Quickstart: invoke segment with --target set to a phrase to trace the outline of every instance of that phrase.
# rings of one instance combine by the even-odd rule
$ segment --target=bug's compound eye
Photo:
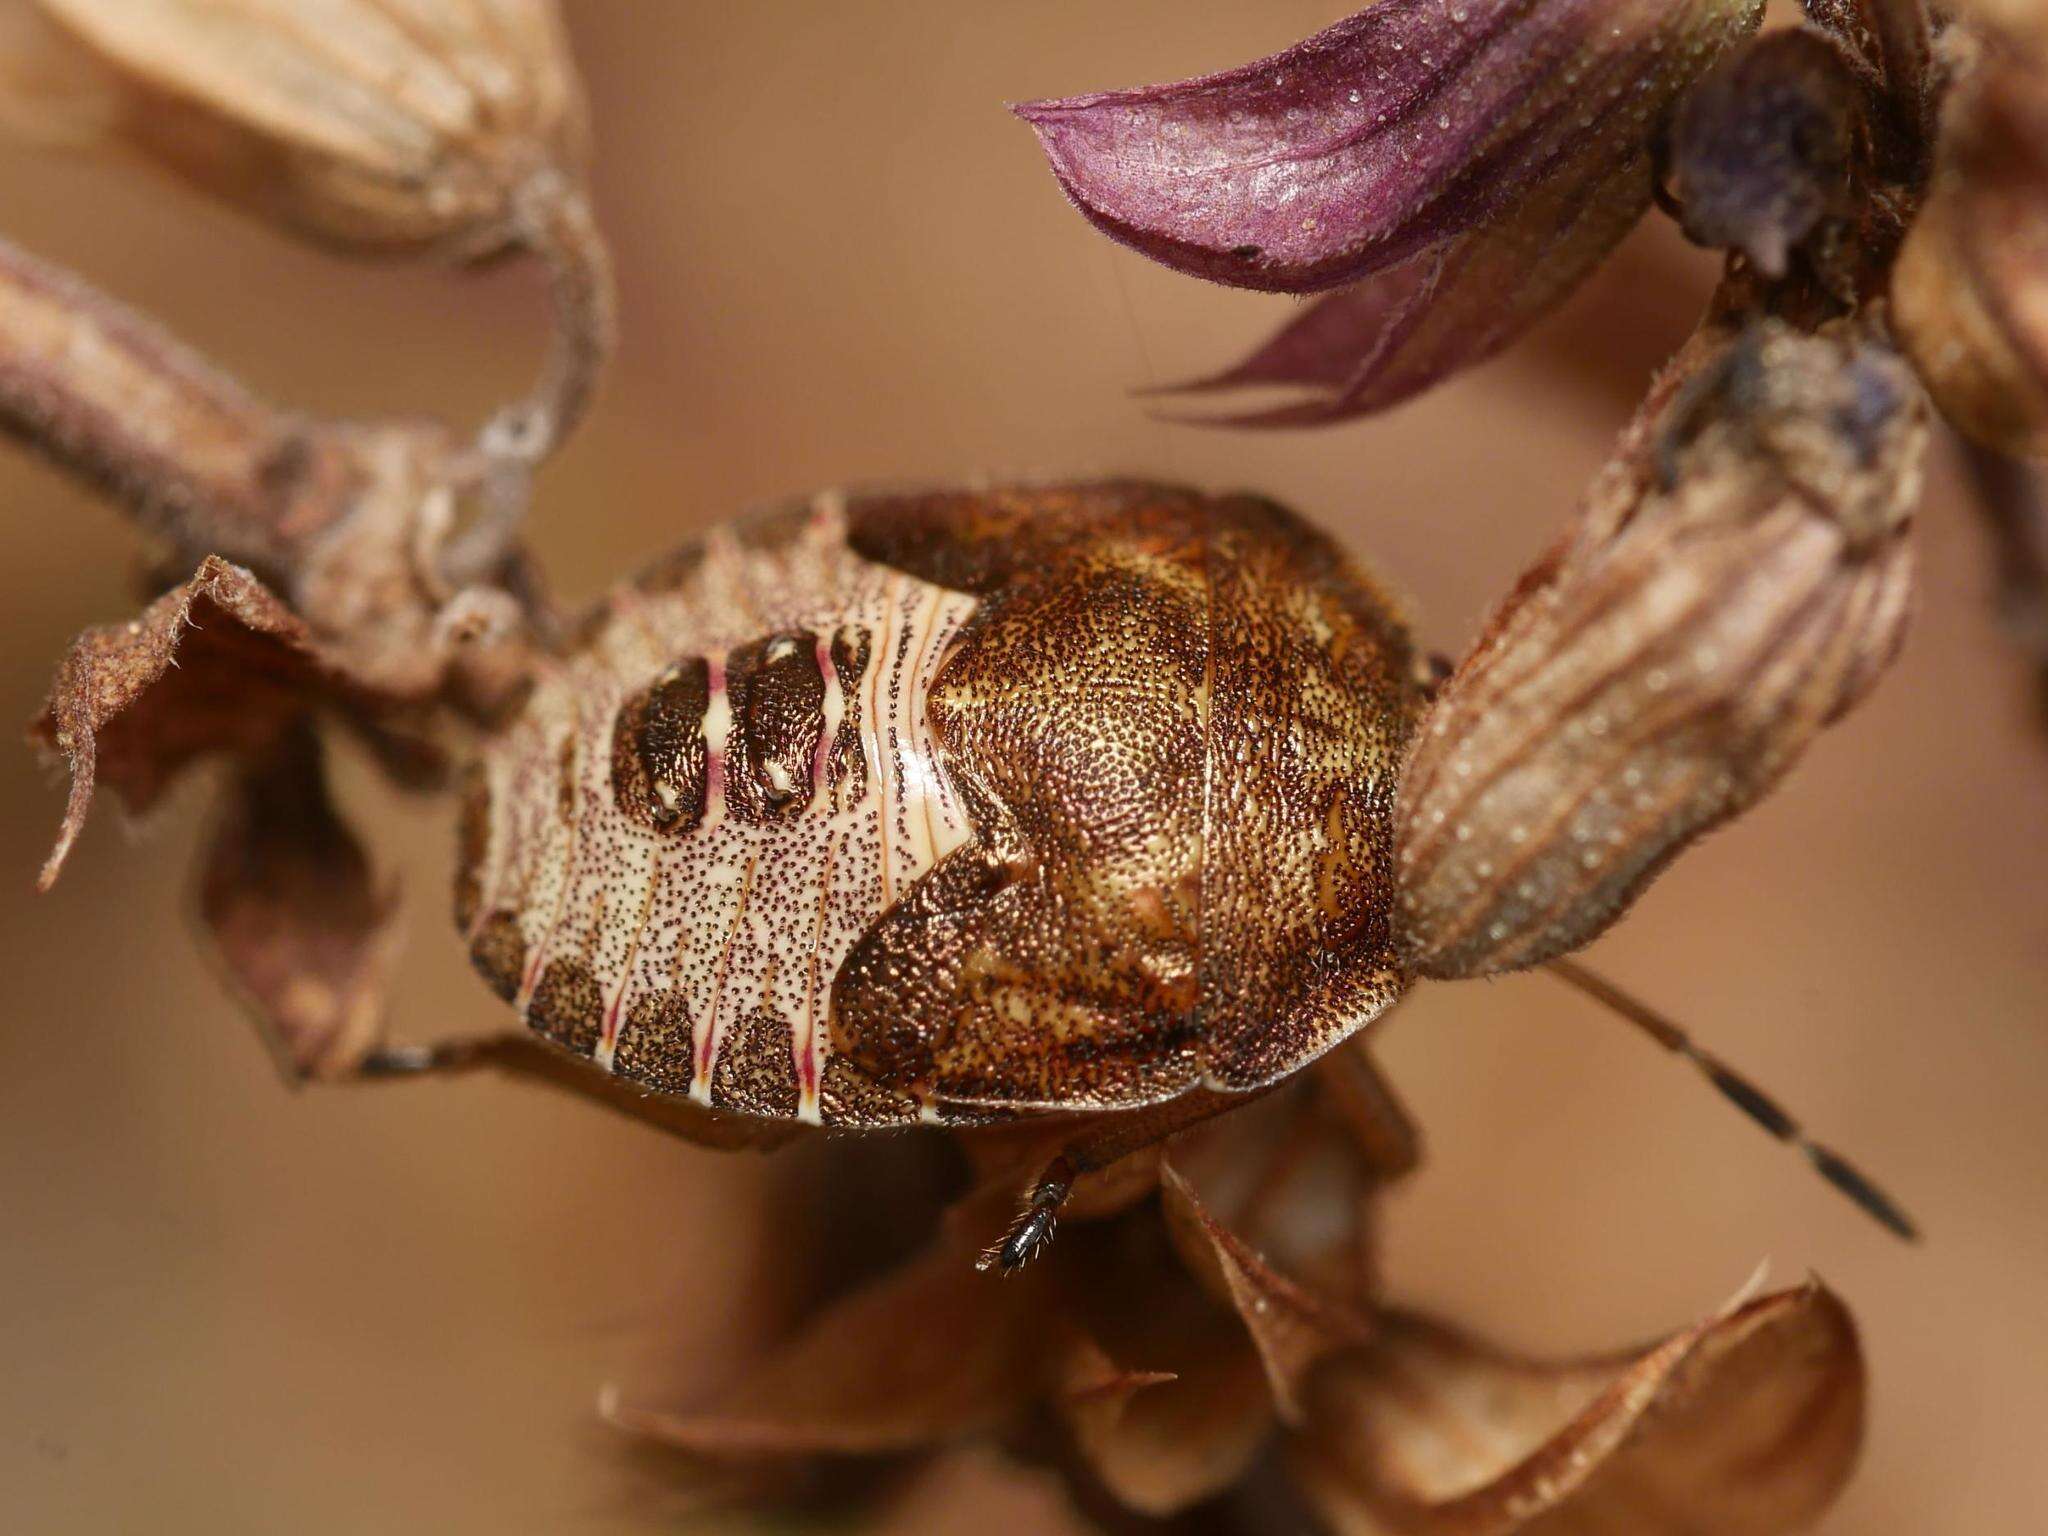
[[[736,649],[727,660],[727,678],[735,724],[728,752],[730,806],[741,820],[763,820],[799,814],[812,799],[821,767],[819,749],[824,726],[825,686],[818,639],[809,633],[793,631],[773,635]]]
[[[704,815],[708,751],[703,728],[709,701],[709,668],[704,658],[691,658],[677,664],[621,706],[613,728],[612,783],[618,807],[630,817],[656,832],[680,836],[696,827]]]

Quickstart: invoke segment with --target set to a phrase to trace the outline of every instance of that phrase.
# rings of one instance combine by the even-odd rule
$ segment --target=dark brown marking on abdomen
[[[757,823],[799,815],[811,799],[813,766],[823,729],[825,683],[818,666],[816,637],[800,631],[769,636],[733,650],[727,661],[727,687],[734,719],[727,754],[727,802],[736,821]]]
[[[510,1002],[516,998],[523,978],[526,960],[526,944],[517,914],[501,910],[492,914],[483,924],[471,946],[470,953],[473,966],[501,999]]]
[[[682,660],[646,689],[628,698],[616,715],[612,746],[612,788],[619,808],[648,829],[670,835],[686,834],[700,824],[705,808],[708,753],[703,728],[710,697],[708,664],[701,657]]]
[[[843,1057],[834,1056],[826,1063],[819,1089],[820,1120],[825,1126],[870,1127],[916,1123],[921,1109],[915,1097],[878,1084]]]
[[[577,736],[573,732],[563,737],[557,759],[556,788],[557,813],[564,823],[574,827],[578,814],[578,773],[580,768]]]
[[[601,1034],[603,1000],[598,982],[587,965],[577,960],[559,956],[546,964],[528,1007],[528,1025],[581,1055],[592,1055]]]
[[[758,1010],[742,1018],[722,1042],[712,1076],[711,1097],[712,1106],[772,1117],[793,1118],[798,1113],[799,1089],[788,1025],[771,1014]]]
[[[614,1073],[663,1093],[682,1095],[690,1090],[694,1067],[693,1031],[685,999],[677,992],[667,991],[637,1000],[630,1009],[616,1045],[612,1063]]]

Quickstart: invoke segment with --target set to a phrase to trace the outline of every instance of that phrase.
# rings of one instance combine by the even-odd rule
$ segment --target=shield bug
[[[541,1038],[635,1086],[724,1116],[849,1130],[1084,1113],[986,1263],[1014,1269],[1044,1245],[1075,1178],[1279,1083],[1383,1013],[1417,975],[1415,936],[1401,934],[1401,774],[1431,696],[1429,673],[1382,588],[1303,521],[1273,503],[1130,481],[971,492],[827,496],[712,533],[607,595],[541,672],[518,718],[488,741],[470,778],[456,912],[477,970]],[[1572,969],[1573,979],[1691,1059],[1761,1124],[1808,1149],[1823,1173],[1897,1228],[1904,1219],[1835,1154],[1811,1145],[1776,1104],[1657,1017]]]
[[[1319,535],[1274,504],[1131,482],[978,493],[836,496],[724,529],[613,592],[542,672],[519,719],[487,743],[474,776],[457,907],[475,964],[536,1031],[638,1084],[719,1110],[855,1129],[1048,1111],[1122,1111],[1253,1091],[1279,1080],[1374,1017],[1403,989],[1390,931],[1394,780],[1421,698],[1410,642],[1384,596]]]

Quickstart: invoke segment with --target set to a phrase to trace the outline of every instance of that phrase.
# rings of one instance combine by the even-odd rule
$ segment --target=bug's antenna
[[[1692,1063],[1718,1091],[1774,1136],[1800,1150],[1824,1178],[1881,1224],[1906,1241],[1919,1241],[1919,1229],[1897,1203],[1838,1153],[1810,1138],[1800,1124],[1760,1087],[1699,1045],[1675,1022],[1596,973],[1569,959],[1552,959],[1546,966],[1555,976],[1639,1028],[1662,1046]]]

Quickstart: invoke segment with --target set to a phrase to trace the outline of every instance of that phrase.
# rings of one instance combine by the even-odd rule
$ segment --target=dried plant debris
[[[516,238],[525,190],[539,177],[576,171],[586,156],[588,134],[580,92],[553,0],[231,0],[4,0],[6,81],[41,90],[31,127],[75,139],[111,136],[209,186],[326,239],[380,247],[451,244],[477,254]]]
[[[406,703],[358,680],[337,651],[319,642],[281,600],[245,569],[209,557],[189,580],[158,599],[134,620],[89,630],[78,638],[59,669],[43,712],[31,726],[31,738],[68,761],[73,782],[60,836],[41,874],[42,887],[52,884],[82,827],[98,783],[113,787],[132,811],[145,811],[190,764],[210,754],[229,754],[259,761],[274,751],[316,704],[329,706],[361,729],[389,767],[411,782],[428,782],[439,773],[439,753],[419,732],[420,721]]]
[[[692,1478],[710,1485],[752,1468],[747,1497],[803,1486],[798,1469],[842,1458],[937,1453],[986,1435],[1066,1470],[1079,1495],[1158,1519],[1189,1513],[1223,1497],[1272,1453],[1331,1532],[1596,1532],[1620,1517],[1640,1536],[1708,1530],[1772,1533],[1803,1529],[1835,1496],[1855,1458],[1863,1424],[1863,1364],[1854,1328],[1840,1302],[1817,1283],[1738,1302],[1652,1345],[1591,1360],[1548,1362],[1526,1359],[1385,1301],[1355,1257],[1339,1272],[1288,1271],[1254,1239],[1257,1229],[1322,1228],[1331,1255],[1369,1252],[1372,1202],[1331,1204],[1324,1186],[1287,1177],[1327,1107],[1326,1067],[1271,1100],[1277,1113],[1235,1115],[1181,1138],[1160,1168],[1159,1196],[1081,1221],[1042,1267],[1008,1283],[960,1284],[961,1218],[1002,1190],[985,1184],[956,1208],[945,1235],[901,1267],[810,1319],[774,1354],[705,1405],[686,1412],[612,1405],[612,1419],[647,1441],[689,1453]],[[1361,1188],[1379,1184],[1370,1138],[1348,1143],[1348,1167]],[[1356,1045],[1341,1049],[1348,1070],[1371,1070]]]
[[[1825,727],[1862,699],[1897,652],[1908,611],[1914,562],[1908,534],[1926,436],[1923,396],[1908,367],[1870,328],[1846,322],[1812,337],[1772,320],[1701,335],[1663,379],[1575,525],[1526,577],[1439,694],[1402,778],[1398,841],[1408,960],[1421,975],[1467,978],[1535,964],[1581,947],[1612,923],[1685,845],[1765,795]]]
[[[1843,45],[1858,65],[1884,110],[1887,150],[1924,169],[1926,149],[1938,111],[1941,77],[1935,43],[1936,7],[1928,0],[1802,0],[1803,11],[1814,26]]]
[[[477,514],[499,483],[493,458],[433,421],[329,421],[276,407],[252,394],[148,319],[60,270],[0,240],[0,425],[111,498],[163,546],[171,569],[219,556],[253,571],[359,681],[384,692],[424,697],[442,687],[455,667],[481,697],[509,685],[505,675],[537,606],[517,545],[478,534],[511,533]]]
[[[1986,29],[1949,99],[1931,191],[1892,276],[1892,295],[1897,328],[1947,418],[1975,441],[2006,453],[2048,457],[2048,20],[2037,19],[2032,33]]]
[[[319,737],[303,719],[232,775],[202,866],[199,905],[204,930],[231,985],[245,999],[290,1081],[350,1076],[381,1039],[389,973],[400,935],[396,891],[374,877],[368,855],[330,801]]]
[[[1830,1506],[1854,1466],[1864,1423],[1865,1373],[1854,1326],[1839,1299],[1816,1281],[1728,1308],[1655,1344],[1604,1359],[1548,1362],[1526,1359],[1411,1312],[1387,1313],[1375,1345],[1333,1362],[1320,1379],[1308,1426],[1290,1448],[1297,1476],[1331,1531],[1466,1536],[1527,1531],[1563,1536],[1625,1530],[1645,1536],[1711,1531],[1760,1536],[1806,1529]]]

